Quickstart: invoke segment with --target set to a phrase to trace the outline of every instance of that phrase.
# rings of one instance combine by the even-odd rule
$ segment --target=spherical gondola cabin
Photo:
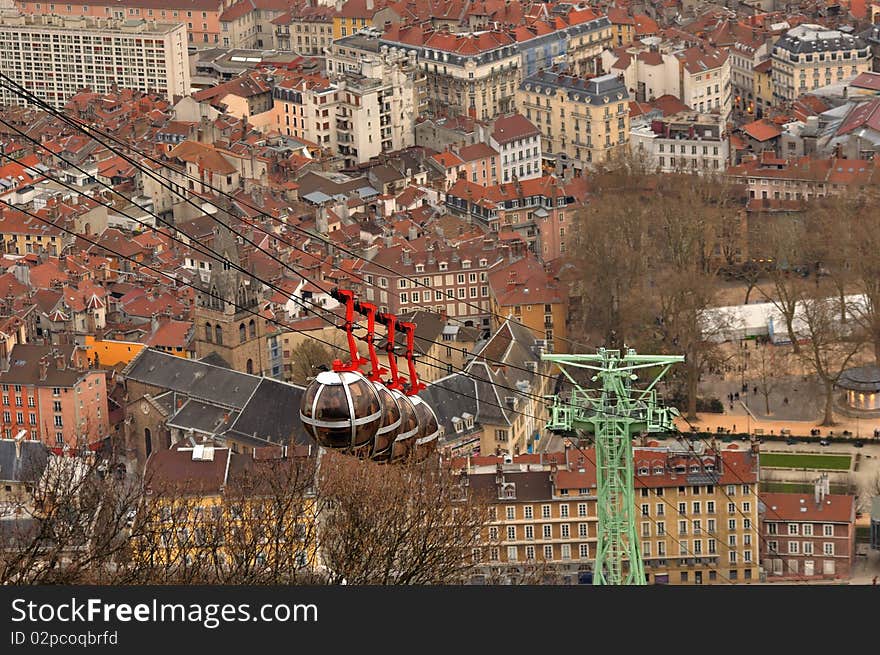
[[[402,413],[397,399],[392,391],[380,382],[373,382],[381,402],[382,422],[374,438],[373,447],[371,454],[371,458],[376,461],[387,461],[391,455],[392,447],[402,423]]]
[[[396,438],[393,443],[390,455],[390,462],[396,462],[408,458],[414,449],[414,441],[420,429],[419,419],[413,401],[413,397],[407,396],[396,390],[391,391],[398,403],[401,413],[401,421]]]
[[[417,396],[411,398],[419,420],[419,430],[415,440],[415,447],[414,456],[417,461],[422,461],[436,451],[440,433],[439,422],[433,410],[424,400]]]
[[[306,430],[319,445],[327,448],[360,455],[370,453],[375,435],[382,425],[383,413],[380,397],[373,383],[358,372],[327,371],[319,373],[303,394],[300,411],[300,417]]]

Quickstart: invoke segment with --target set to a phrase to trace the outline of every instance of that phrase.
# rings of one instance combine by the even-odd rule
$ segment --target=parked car
[[[863,441],[859,439],[855,441],[853,445],[857,448],[862,448],[864,445]]]
[[[796,438],[789,436],[786,440],[786,444],[790,445],[794,445],[798,443],[798,441]]]
[[[831,442],[827,439],[821,439],[819,442],[821,446],[828,446],[830,443]]]

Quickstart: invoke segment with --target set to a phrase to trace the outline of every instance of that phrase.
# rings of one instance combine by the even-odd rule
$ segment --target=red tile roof
[[[766,507],[764,515],[764,521],[809,521],[843,523],[848,523],[854,520],[854,497],[850,495],[831,494],[826,496],[822,503],[817,505],[814,494],[784,493],[763,493],[762,501]]]
[[[880,73],[870,72],[862,72],[848,84],[853,87],[871,90],[874,91],[880,91]]]
[[[782,132],[778,126],[771,122],[763,119],[744,125],[741,130],[755,140],[761,142],[767,141],[780,136]]]
[[[492,137],[496,143],[503,144],[529,137],[540,135],[540,130],[526,118],[520,114],[514,114],[512,115],[499,117],[495,122],[493,128]]]

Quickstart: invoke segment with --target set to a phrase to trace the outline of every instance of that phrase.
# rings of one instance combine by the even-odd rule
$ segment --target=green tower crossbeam
[[[585,431],[594,434],[597,474],[598,539],[593,580],[596,585],[642,585],[646,583],[636,525],[632,438],[638,433],[668,431],[673,428],[672,420],[678,410],[660,406],[657,401],[655,386],[673,364],[685,361],[683,356],[638,355],[632,348],[622,351],[601,349],[594,355],[542,355],[543,360],[555,363],[573,386],[570,398],[551,396],[550,418],[547,429],[566,431]],[[596,371],[591,379],[601,384],[594,389],[586,389],[578,383],[569,371],[569,367]],[[663,367],[645,389],[634,389],[631,383],[637,379],[635,371],[659,367]]]

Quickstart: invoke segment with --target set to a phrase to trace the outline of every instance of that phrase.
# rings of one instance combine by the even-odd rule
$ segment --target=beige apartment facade
[[[42,100],[59,108],[72,96],[85,87],[97,93],[107,93],[118,87],[159,93],[173,100],[174,96],[186,96],[191,92],[186,29],[184,23],[160,23],[145,20],[129,21],[102,18],[23,15],[14,10],[1,10],[0,15],[0,67],[6,75]],[[4,88],[0,93],[0,102],[8,104],[24,104],[23,100]]]
[[[557,170],[564,170],[571,165],[577,173],[625,152],[629,138],[629,94],[623,80],[612,74],[587,79],[575,77],[557,71],[543,71],[525,79],[519,87],[517,101],[519,111],[541,131],[544,159],[555,159]]]
[[[776,102],[790,102],[809,91],[843,81],[870,70],[872,66],[872,54],[869,46],[862,38],[814,24],[803,24],[790,30],[774,44],[771,55],[773,96]]]

